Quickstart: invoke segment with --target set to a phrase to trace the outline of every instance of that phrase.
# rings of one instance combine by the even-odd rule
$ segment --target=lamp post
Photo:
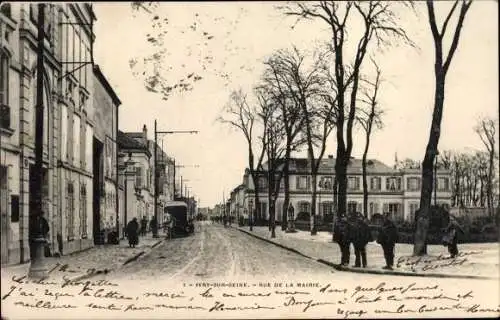
[[[253,199],[251,198],[249,198],[249,221],[250,231],[253,231]]]
[[[156,222],[155,226],[153,230],[153,237],[158,239],[158,207],[157,209],[158,201],[158,183],[157,160],[157,149],[158,145],[157,142],[157,138],[159,134],[174,134],[181,133],[196,134],[199,132],[194,130],[186,131],[157,131],[157,121],[155,118],[154,125],[154,218]]]

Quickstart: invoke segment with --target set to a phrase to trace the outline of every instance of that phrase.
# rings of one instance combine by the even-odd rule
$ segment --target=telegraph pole
[[[33,178],[31,182],[34,186],[33,190],[34,192],[33,197],[32,210],[30,210],[29,223],[30,250],[31,262],[28,276],[32,278],[44,278],[48,277],[48,270],[45,260],[44,249],[46,241],[44,233],[49,230],[44,230],[44,219],[42,209],[42,191],[43,169],[43,118],[44,110],[43,89],[44,85],[43,81],[44,73],[44,32],[45,16],[44,14],[45,4],[39,2],[38,7],[37,42],[37,81],[35,121],[36,128],[35,131],[35,160]]]
[[[154,149],[154,165],[153,163],[154,174],[154,217],[156,221],[156,226],[153,230],[153,237],[158,238],[158,216],[157,212],[158,194],[158,181],[157,158],[157,138],[158,134],[170,134],[183,133],[196,134],[199,132],[194,130],[186,131],[157,131],[157,121],[155,118],[154,125],[154,144],[155,142]],[[174,176],[175,174],[175,161],[174,163]],[[174,180],[174,186],[175,184],[175,178]],[[175,185],[174,188],[175,190]],[[175,193],[174,196],[175,198]]]

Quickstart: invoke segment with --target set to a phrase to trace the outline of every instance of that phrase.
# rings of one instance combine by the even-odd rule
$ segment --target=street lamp
[[[153,237],[158,239],[158,207],[157,209],[158,203],[158,183],[157,160],[157,149],[158,145],[157,142],[157,138],[159,134],[175,134],[179,133],[196,134],[199,132],[194,130],[186,131],[157,131],[157,121],[155,118],[154,125],[154,181],[154,218],[156,222],[153,231]]]

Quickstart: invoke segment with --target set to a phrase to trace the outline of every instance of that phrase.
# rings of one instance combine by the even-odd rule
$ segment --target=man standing
[[[386,266],[382,269],[392,270],[394,261],[394,248],[398,238],[398,234],[397,229],[394,223],[390,220],[389,213],[385,212],[384,215],[384,221],[381,229],[378,236],[377,242],[382,246],[384,253],[384,257],[386,262]]]
[[[147,220],[145,216],[144,215],[141,221],[141,235],[144,236],[146,235],[147,229]]]
[[[366,247],[368,242],[372,241],[371,232],[365,217],[361,213],[357,213],[355,220],[355,224],[353,232],[353,243],[355,251],[355,267],[361,267],[366,268],[367,264]]]
[[[349,250],[350,242],[350,234],[349,225],[346,217],[344,214],[340,214],[336,222],[334,227],[334,231],[333,240],[338,243],[340,248],[341,254],[341,261],[340,266],[344,266],[344,267],[349,265],[350,255],[350,248]]]
[[[454,218],[450,216],[449,218],[449,222],[447,226],[444,230],[443,244],[448,247],[448,252],[450,253],[450,257],[451,259],[455,258],[458,254],[459,253],[457,244],[458,240],[458,232],[464,233],[463,229],[461,227]]]

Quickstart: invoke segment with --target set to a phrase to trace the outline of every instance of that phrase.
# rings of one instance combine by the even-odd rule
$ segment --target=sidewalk
[[[120,244],[116,245],[108,244],[95,246],[86,250],[59,257],[46,257],[47,265],[50,271],[50,278],[61,277],[63,274],[71,278],[80,279],[97,274],[111,272],[130,262],[148,253],[165,239],[165,234],[160,232],[158,238],[153,238],[151,233],[139,237],[139,244],[134,248],[129,248],[127,239],[120,240]],[[26,264],[9,266],[2,268],[2,277],[16,275],[26,275],[29,269],[30,263],[24,263]]]
[[[316,236],[311,236],[309,232],[301,231],[294,233],[285,233],[280,228],[276,228],[276,238],[271,239],[268,227],[254,227],[251,233],[247,227],[235,227],[241,231],[263,240],[269,242],[340,270],[364,273],[385,274],[413,276],[447,277],[460,278],[499,278],[499,243],[459,244],[460,255],[454,259],[447,258],[449,255],[446,247],[438,245],[428,245],[428,255],[423,257],[412,257],[413,245],[407,244],[396,244],[395,251],[394,270],[384,270],[385,261],[381,246],[375,242],[371,242],[366,246],[368,264],[368,268],[352,268],[355,259],[354,250],[351,244],[350,266],[346,268],[337,267],[340,261],[340,253],[339,246],[332,242],[332,234],[328,232],[318,232]]]

